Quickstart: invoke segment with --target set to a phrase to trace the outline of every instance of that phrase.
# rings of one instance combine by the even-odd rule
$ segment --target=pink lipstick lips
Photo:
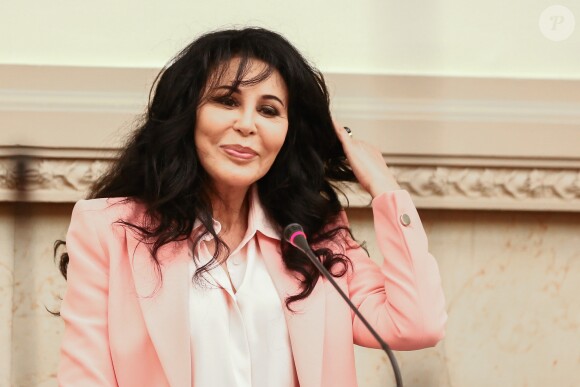
[[[237,144],[229,144],[227,145],[222,145],[221,147],[225,153],[234,158],[246,160],[253,159],[258,153],[251,148],[242,146]]]

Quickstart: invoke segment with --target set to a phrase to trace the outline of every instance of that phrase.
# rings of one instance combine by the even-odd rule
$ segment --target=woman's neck
[[[211,198],[213,213],[213,218],[220,222],[222,229],[226,233],[237,229],[246,231],[247,227],[247,223],[249,208],[249,188],[244,188],[242,189],[234,189],[222,190]]]

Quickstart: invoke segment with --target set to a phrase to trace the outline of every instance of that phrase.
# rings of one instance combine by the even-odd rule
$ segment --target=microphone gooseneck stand
[[[319,259],[313,252],[309,245],[305,234],[301,225],[295,223],[287,225],[284,231],[284,239],[289,243],[304,253],[312,262],[317,268],[333,286],[349,306],[356,315],[363,323],[380,345],[389,358],[395,377],[397,387],[403,387],[402,379],[396,358],[387,344],[378,334],[354,305],[345,293],[340,288],[331,275]]]

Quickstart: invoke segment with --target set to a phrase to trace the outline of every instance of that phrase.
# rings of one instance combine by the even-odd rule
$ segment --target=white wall
[[[415,74],[580,79],[580,3],[572,0],[563,0],[556,3],[568,7],[578,20],[576,30],[566,41],[553,42],[542,35],[538,23],[541,12],[554,2],[545,0],[486,1],[462,0],[397,1],[391,0],[335,0],[319,1],[297,0],[290,1],[272,0],[206,1],[184,0],[108,0],[90,1],[68,0],[3,0],[0,4],[0,64],[65,65],[107,67],[160,67],[179,49],[201,32],[232,25],[258,25],[281,31],[325,72],[388,74]]]

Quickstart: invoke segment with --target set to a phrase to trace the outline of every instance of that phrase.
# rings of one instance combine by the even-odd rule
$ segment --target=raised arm
[[[383,261],[380,266],[371,260],[361,248],[350,249],[347,253],[353,264],[353,272],[349,285],[350,298],[383,339],[395,350],[411,350],[433,346],[443,338],[446,319],[445,303],[437,264],[434,258],[429,252],[427,238],[420,219],[408,192],[404,190],[387,191],[376,197],[372,202],[375,232]],[[353,315],[353,326],[354,342],[359,345],[378,348],[378,344],[360,320]]]
[[[372,203],[375,233],[383,259],[382,265],[377,266],[361,248],[350,249],[347,253],[353,264],[353,270],[349,284],[350,298],[369,322],[393,349],[404,350],[417,349],[435,345],[444,335],[444,326],[447,318],[437,263],[428,250],[428,241],[419,216],[408,192],[401,188],[377,148],[356,138],[356,132],[347,131],[335,121],[335,130],[354,173],[361,186],[374,197]],[[378,344],[363,324],[353,315],[353,331],[355,344],[379,348]]]

